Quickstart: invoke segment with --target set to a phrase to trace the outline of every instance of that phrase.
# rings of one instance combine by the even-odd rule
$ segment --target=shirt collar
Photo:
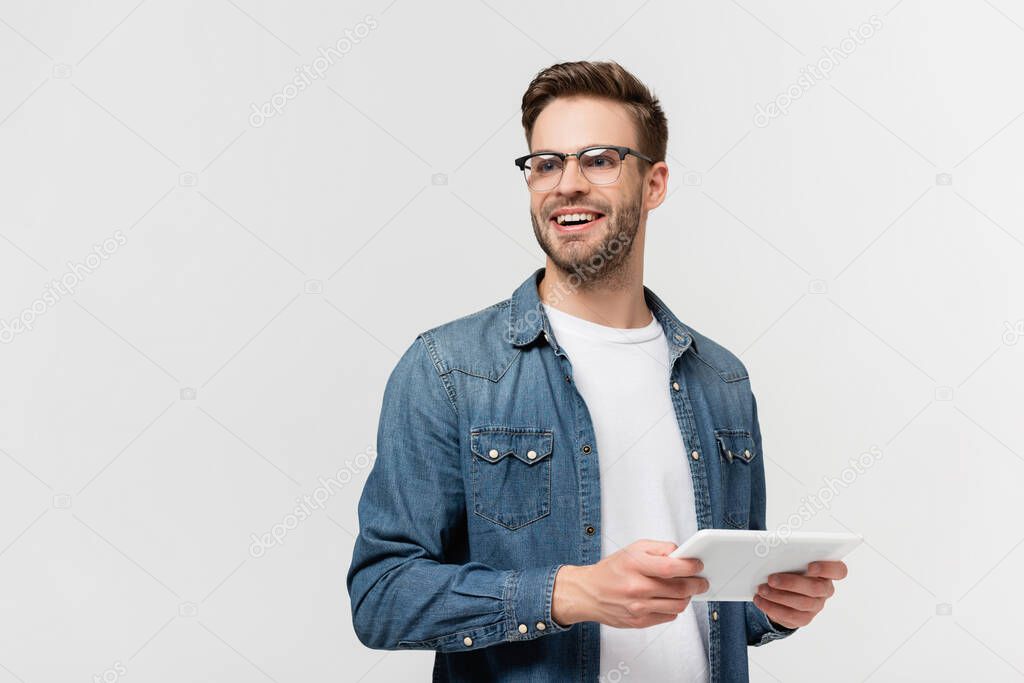
[[[545,267],[539,267],[517,287],[512,296],[509,308],[508,329],[508,341],[515,346],[522,346],[531,343],[543,332],[550,342],[554,336],[539,297],[538,285],[545,272]],[[661,325],[676,356],[691,346],[697,351],[694,333],[679,320],[662,300],[648,286],[643,286],[644,296],[648,306]]]

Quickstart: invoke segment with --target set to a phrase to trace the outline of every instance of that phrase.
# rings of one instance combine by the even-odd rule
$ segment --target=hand
[[[808,571],[804,574],[788,572],[769,575],[768,584],[759,585],[759,594],[754,596],[753,602],[759,608],[774,622],[787,628],[797,628],[809,624],[823,608],[826,600],[834,594],[833,580],[840,580],[846,577],[848,573],[847,565],[840,561],[819,561],[808,564]]]
[[[552,600],[552,617],[555,622],[565,626],[584,621],[594,621],[614,627],[642,628],[674,620],[688,606],[693,595],[707,591],[711,585],[705,578],[694,576],[703,570],[703,564],[698,558],[675,558],[667,557],[678,545],[665,541],[639,540],[594,564],[585,566],[564,565],[556,574]]]

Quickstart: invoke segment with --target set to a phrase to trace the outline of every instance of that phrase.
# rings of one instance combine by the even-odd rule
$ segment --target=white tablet
[[[787,572],[806,573],[808,563],[821,560],[840,560],[864,540],[860,535],[842,532],[791,532],[787,534],[758,530],[700,529],[669,555],[672,557],[697,558],[702,560],[705,569],[698,575],[709,580],[710,590],[695,595],[692,599],[700,601],[752,601],[759,585],[766,583],[770,574]]]

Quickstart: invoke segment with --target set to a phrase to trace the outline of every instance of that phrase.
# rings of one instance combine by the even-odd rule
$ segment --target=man
[[[846,571],[843,562],[815,562],[806,575],[787,573],[753,602],[702,602],[698,596],[709,588],[699,560],[666,556],[700,527],[765,529],[765,481],[757,409],[746,368],[735,355],[681,322],[642,281],[647,215],[665,199],[667,124],[659,102],[638,79],[613,62],[555,64],[537,75],[522,98],[522,120],[531,154],[516,160],[530,189],[533,231],[548,259],[506,300],[419,334],[403,354],[385,386],[375,462],[359,503],[360,530],[348,576],[354,625],[361,642],[374,649],[436,649],[434,680],[748,681],[746,648],[787,636],[813,619]]]

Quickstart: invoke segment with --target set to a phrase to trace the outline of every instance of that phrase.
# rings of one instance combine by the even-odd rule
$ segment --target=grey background
[[[382,387],[399,354],[418,332],[505,298],[543,259],[528,220],[528,192],[510,161],[525,151],[517,106],[535,71],[563,59],[614,58],[656,89],[670,118],[670,197],[649,219],[646,282],[688,323],[741,354],[759,400],[772,529],[871,447],[883,454],[802,528],[855,530],[867,541],[847,559],[851,572],[815,622],[792,638],[750,651],[752,679],[763,681],[893,681],[1021,680],[1020,609],[1024,342],[1024,119],[1024,6],[1009,0],[946,2],[719,2],[529,3],[307,2],[129,0],[103,3],[0,1],[0,319],[10,322],[117,230],[127,241],[0,352],[0,682],[428,680],[433,653],[367,651],[353,635],[344,581],[357,524],[355,507],[374,444]],[[766,126],[755,125],[754,114],[874,14],[882,27]],[[316,81],[258,127],[249,114],[369,16],[375,25]],[[344,480],[325,505],[257,558],[250,553],[252,534],[265,534],[332,475]]]

